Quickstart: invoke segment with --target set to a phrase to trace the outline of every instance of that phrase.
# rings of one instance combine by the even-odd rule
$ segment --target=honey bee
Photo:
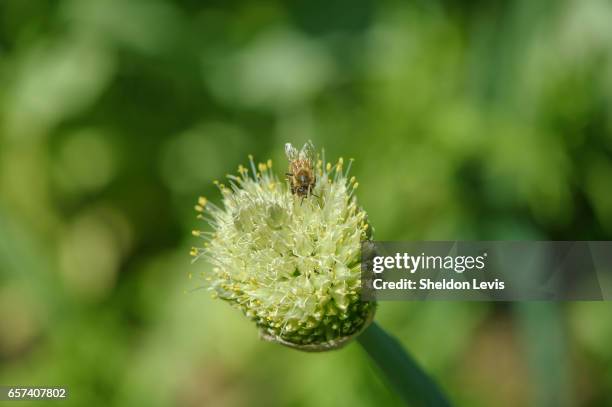
[[[286,143],[285,150],[289,163],[289,170],[286,174],[290,183],[292,193],[304,198],[311,194],[316,182],[316,178],[314,168],[315,151],[314,146],[311,141],[308,141],[299,152],[291,143]]]

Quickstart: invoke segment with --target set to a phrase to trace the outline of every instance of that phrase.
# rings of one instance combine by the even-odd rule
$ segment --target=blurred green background
[[[331,157],[355,157],[354,174],[360,179],[359,200],[369,214],[378,240],[476,239],[608,240],[612,238],[612,2],[604,0],[378,2],[371,0],[237,2],[137,0],[1,0],[0,5],[0,384],[69,386],[72,395],[65,406],[374,406],[399,404],[356,343],[338,352],[312,355],[261,342],[254,326],[228,304],[211,300],[205,290],[184,293],[199,283],[187,276],[206,270],[206,263],[190,264],[191,230],[198,226],[192,207],[198,195],[220,200],[211,182],[234,170],[252,152],[258,160],[273,158],[279,175],[284,171],[283,143],[312,140]],[[377,320],[398,338],[461,406],[612,406],[612,305],[608,303],[381,303]]]

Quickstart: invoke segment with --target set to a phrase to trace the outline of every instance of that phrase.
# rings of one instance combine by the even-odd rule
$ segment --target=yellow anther
[[[357,189],[359,185],[359,183],[357,182],[353,185],[353,189]]]
[[[317,168],[321,168],[322,166],[322,160],[318,159],[316,164]]]
[[[259,163],[258,166],[259,171],[262,172],[266,171],[267,170],[267,166],[263,163]]]
[[[356,181],[356,177],[354,176],[352,177],[351,178],[349,182],[351,184],[355,182]]]
[[[192,235],[196,237],[200,237],[201,235],[201,231],[197,230],[193,230],[192,233]]]
[[[249,160],[253,160],[253,155],[251,154],[248,155]]]
[[[344,158],[340,157],[338,163],[338,164],[343,165],[344,160],[342,159]]]
[[[207,199],[204,197],[199,197],[198,202],[199,205],[203,207],[205,207],[207,203]]]
[[[267,163],[267,167],[271,169],[272,167],[273,162],[272,161],[271,159],[268,159],[266,165]]]
[[[190,256],[195,257],[198,255],[198,250],[196,248],[192,248],[190,252]]]
[[[331,163],[327,163],[326,168],[326,170],[327,172],[331,171],[332,166]]]
[[[218,180],[214,180],[213,183],[213,184],[218,186],[219,185],[219,181]]]
[[[198,212],[204,212],[204,207],[203,207],[200,205],[195,205],[194,209]]]

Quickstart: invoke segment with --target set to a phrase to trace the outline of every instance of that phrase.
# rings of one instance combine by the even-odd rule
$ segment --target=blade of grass
[[[408,354],[397,340],[383,330],[380,326],[373,322],[357,339],[360,344],[378,367],[390,385],[408,406],[441,407],[451,407],[450,403],[435,382]]]
[[[520,330],[531,377],[530,384],[532,388],[535,405],[543,407],[566,407],[572,405],[573,399],[570,370],[570,362],[568,356],[567,341],[563,318],[558,304],[542,302],[526,302],[524,303],[517,303],[514,307]]]

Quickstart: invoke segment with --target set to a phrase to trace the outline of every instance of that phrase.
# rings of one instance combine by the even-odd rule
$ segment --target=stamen
[[[249,154],[248,156],[250,164],[252,171],[256,178],[257,178],[257,172],[253,158],[253,155]]]
[[[352,166],[352,164],[354,160],[355,159],[351,158],[349,160],[349,165],[348,163],[347,168],[345,174],[345,178],[349,176],[348,175]]]

